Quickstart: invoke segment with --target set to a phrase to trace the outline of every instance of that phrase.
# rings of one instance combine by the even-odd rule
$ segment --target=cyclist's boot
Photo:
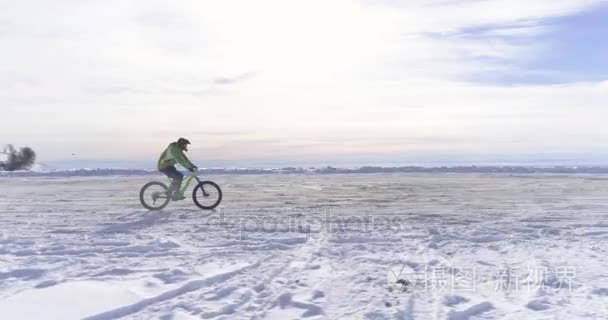
[[[185,198],[179,191],[181,184],[181,182],[175,179],[173,180],[172,181],[169,190],[170,198],[174,201],[184,200]]]
[[[170,192],[172,201],[178,201],[183,200],[185,199],[184,195],[179,192],[179,189],[172,189]]]
[[[185,196],[184,196],[178,192],[175,192],[172,196],[172,201],[178,201],[186,199]]]

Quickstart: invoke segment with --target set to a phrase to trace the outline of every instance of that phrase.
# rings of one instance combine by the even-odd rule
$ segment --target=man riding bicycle
[[[179,138],[176,142],[172,142],[162,153],[158,161],[158,170],[162,172],[172,179],[170,190],[170,194],[173,201],[182,200],[186,198],[179,192],[183,179],[184,175],[175,168],[175,164],[178,163],[192,172],[196,171],[197,167],[188,159],[184,152],[185,150],[187,153],[190,141],[184,138]]]

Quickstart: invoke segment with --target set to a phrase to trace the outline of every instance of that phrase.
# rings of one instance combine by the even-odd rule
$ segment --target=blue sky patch
[[[533,55],[522,57],[517,56],[504,58],[488,56],[474,56],[468,57],[478,62],[499,66],[499,70],[477,74],[472,77],[473,82],[493,83],[503,85],[552,84],[579,82],[592,82],[608,80],[608,5],[600,5],[586,11],[567,16],[545,19],[541,21],[523,21],[517,24],[468,28],[463,30],[457,34],[447,36],[478,41],[499,41],[506,44],[524,48],[540,47]],[[524,33],[518,34],[517,30],[524,30],[528,29],[533,30],[538,27],[539,33]]]

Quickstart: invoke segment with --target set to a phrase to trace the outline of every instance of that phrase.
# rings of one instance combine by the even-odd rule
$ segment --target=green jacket
[[[158,161],[158,169],[163,169],[168,167],[173,166],[177,163],[184,167],[189,169],[195,166],[187,157],[184,153],[179,147],[176,142],[173,142],[164,150],[160,157]]]

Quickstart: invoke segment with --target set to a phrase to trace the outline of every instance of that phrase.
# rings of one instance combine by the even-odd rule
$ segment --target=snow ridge
[[[391,167],[367,166],[354,168],[316,167],[250,168],[206,168],[200,169],[201,174],[342,174],[365,173],[483,173],[514,174],[608,174],[608,166],[558,166],[546,167],[524,166],[448,166],[434,167],[412,166]],[[57,170],[46,171],[42,170],[16,171],[0,171],[0,177],[71,177],[92,176],[96,177],[109,176],[135,176],[160,175],[156,169],[125,169],[105,168],[91,169],[85,168],[83,169]]]

